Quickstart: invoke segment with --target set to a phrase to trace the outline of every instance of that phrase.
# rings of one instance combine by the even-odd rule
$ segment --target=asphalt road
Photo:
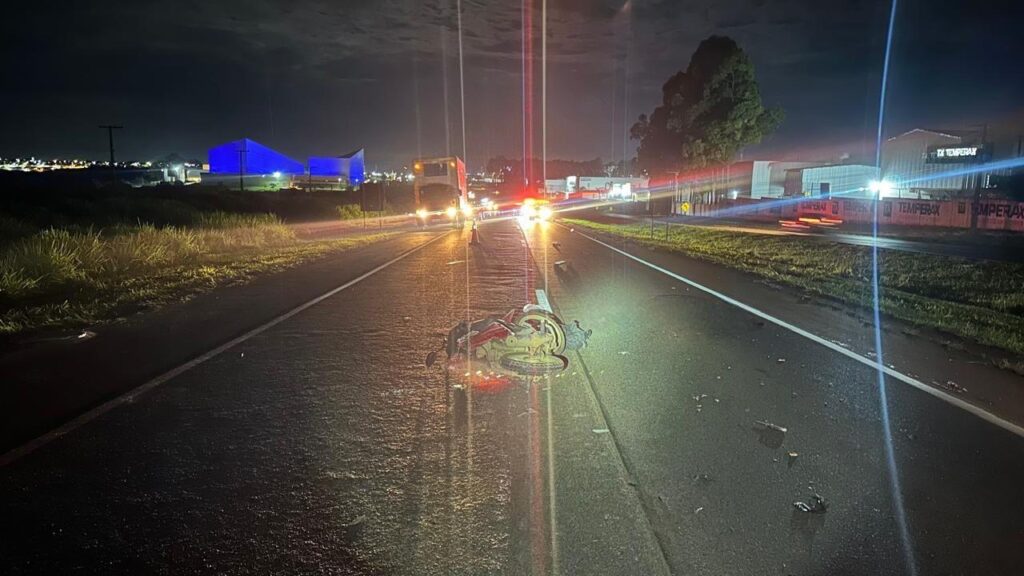
[[[875,370],[668,277],[581,235],[552,225],[521,231],[508,221],[481,226],[482,246],[467,247],[468,231],[450,232],[397,262],[50,441],[0,469],[0,559],[6,573],[660,574],[1020,574],[1024,565],[1024,439],[934,396],[892,380],[887,387],[892,453],[891,467]],[[464,317],[498,313],[535,299],[535,289],[546,289],[557,312],[595,330],[590,344],[562,375],[493,387],[422,363],[447,328]],[[812,502],[817,493],[828,503],[823,514],[799,513],[794,502]],[[309,283],[324,270],[293,271],[295,283]],[[690,263],[680,259],[661,263],[686,276]],[[786,433],[761,431],[758,420],[786,428]],[[900,535],[899,509],[904,510],[907,539]]]

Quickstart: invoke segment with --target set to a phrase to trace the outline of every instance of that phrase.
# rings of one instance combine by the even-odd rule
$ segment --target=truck
[[[415,212],[417,221],[420,226],[426,226],[439,221],[449,222],[451,225],[460,227],[473,217],[473,209],[469,202],[465,164],[459,157],[455,156],[416,159],[413,163],[413,173]]]

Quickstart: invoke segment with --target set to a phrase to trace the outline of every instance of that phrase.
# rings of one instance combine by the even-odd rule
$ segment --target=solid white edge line
[[[448,230],[357,277],[280,315],[261,325],[248,331],[237,337],[126,392],[121,395],[101,404],[48,432],[4,453],[0,458],[0,468],[10,464],[52,441],[69,433],[121,405],[133,402],[147,392],[185,372],[215,357],[233,347],[253,337],[383,270],[449,234]]]
[[[877,363],[839,345],[753,307],[682,276],[613,246],[579,231],[575,229],[575,233],[648,267],[704,292],[725,302],[830,349],[875,370],[879,368]],[[1024,437],[1024,427],[1003,419],[981,408],[888,367],[883,366],[882,370],[886,375],[920,390],[944,401],[1020,437]]]
[[[548,297],[544,289],[535,289],[536,296],[537,300],[539,306],[548,312],[553,313]]]

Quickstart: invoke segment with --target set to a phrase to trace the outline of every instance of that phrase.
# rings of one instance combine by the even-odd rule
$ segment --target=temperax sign
[[[956,144],[958,145],[935,146],[929,147],[926,156],[926,163],[933,164],[964,164],[986,162],[990,156],[990,148],[988,145],[972,144]]]

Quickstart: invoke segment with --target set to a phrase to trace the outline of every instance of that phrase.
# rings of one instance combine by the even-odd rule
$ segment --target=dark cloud
[[[126,157],[153,158],[173,151],[200,158],[211,144],[247,135],[299,157],[366,146],[370,163],[397,167],[414,155],[461,150],[455,0],[252,0],[198,1],[112,0],[102,3],[54,2],[8,6],[0,30],[6,70],[0,79],[0,104],[5,114],[5,129],[0,132],[0,155],[79,155],[102,158],[105,142],[95,125],[112,121],[125,124],[120,150]],[[573,158],[618,157],[633,150],[625,134],[633,119],[659,102],[662,82],[685,65],[698,43],[712,33],[733,35],[754,61],[766,103],[784,108],[788,118],[776,135],[751,152],[761,155],[781,155],[827,143],[872,140],[889,4],[883,1],[759,0],[551,0],[549,16],[549,153]],[[895,132],[920,123],[937,126],[1018,112],[1023,83],[1016,29],[1024,8],[1010,0],[936,2],[901,0],[893,57],[889,115]],[[522,148],[522,4],[503,0],[463,0],[467,140],[471,166],[495,154],[517,154]]]

